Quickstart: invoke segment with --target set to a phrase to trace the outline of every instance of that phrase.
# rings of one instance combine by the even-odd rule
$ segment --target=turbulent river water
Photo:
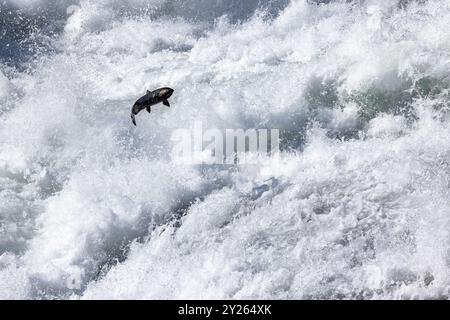
[[[450,2],[446,0],[425,1],[187,0],[141,0],[5,1],[0,6],[0,299],[151,299],[194,298],[353,299],[410,299],[450,297],[450,32]],[[190,128],[199,120],[206,128],[280,128],[280,155],[263,155],[258,165],[226,165],[182,164],[173,161],[171,133],[180,128]],[[152,114],[139,115],[137,127],[132,126],[129,116],[131,104],[147,90],[163,86],[175,88],[171,108],[157,107]]]

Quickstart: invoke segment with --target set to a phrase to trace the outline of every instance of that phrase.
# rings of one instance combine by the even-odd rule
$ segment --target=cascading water
[[[450,8],[449,1],[311,1],[141,0],[5,1],[0,9],[0,299],[182,298],[365,299],[449,298],[450,292],[450,120],[449,116]],[[173,161],[171,134],[179,128],[191,128],[196,120],[211,128],[279,128],[281,133],[280,157],[264,156],[259,166],[244,165],[218,166],[180,164]],[[163,86],[175,88],[170,109],[162,107],[150,115],[140,115],[138,127],[132,126],[129,115],[132,103],[147,90]]]

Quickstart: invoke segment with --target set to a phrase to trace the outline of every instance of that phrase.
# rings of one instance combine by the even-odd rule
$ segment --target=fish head
[[[158,94],[161,99],[168,99],[173,94],[174,90],[170,88],[162,88],[160,89]]]

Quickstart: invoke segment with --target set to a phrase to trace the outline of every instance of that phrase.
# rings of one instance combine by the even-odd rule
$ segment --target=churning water
[[[450,32],[450,2],[446,0],[426,1],[388,1],[224,0],[140,0],[6,1],[0,7],[0,298],[16,299],[171,298],[351,298],[450,298]],[[281,133],[281,156],[263,156],[259,165],[182,165],[171,160],[171,133],[180,128],[191,128],[196,120],[211,128],[279,128]],[[157,107],[155,113],[140,115],[137,128],[131,125],[129,114],[132,103],[147,90],[163,86],[175,88],[171,108]]]

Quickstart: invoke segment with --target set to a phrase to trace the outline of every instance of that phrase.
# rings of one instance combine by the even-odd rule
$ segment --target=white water
[[[28,71],[15,71],[3,64],[0,69],[0,299],[79,298],[170,298],[448,298],[450,294],[450,161],[449,77],[450,57],[450,4],[444,0],[423,3],[399,1],[337,1],[320,5],[303,1],[271,1],[269,18],[257,1],[206,1],[90,1],[83,0],[70,8],[61,34],[50,40],[53,50],[34,59]],[[215,167],[179,165],[171,161],[171,133],[178,128],[190,128],[197,119],[212,128],[280,128],[284,134],[282,159],[267,157],[260,166]],[[172,108],[138,116],[138,127],[132,127],[128,112],[134,100],[150,88],[173,86]],[[43,1],[11,1],[33,12],[36,7],[55,4]],[[73,1],[59,2],[63,11]]]

